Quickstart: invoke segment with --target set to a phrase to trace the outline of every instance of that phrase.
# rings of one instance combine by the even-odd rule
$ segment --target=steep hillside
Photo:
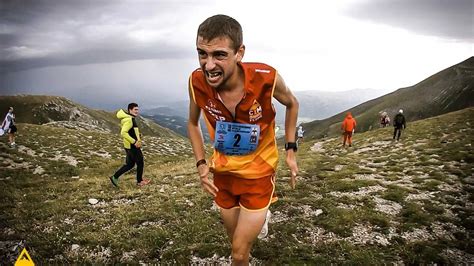
[[[386,111],[392,118],[397,113],[399,109],[404,109],[404,114],[408,121],[413,121],[442,114],[472,106],[474,106],[474,56],[462,62],[448,68],[428,78],[413,86],[400,89],[394,92],[359,105],[327,119],[310,122],[304,125],[308,137],[313,138],[319,138],[328,135],[332,135],[339,134],[340,128],[340,124],[343,120],[347,111],[351,111],[357,120],[359,133],[379,126],[379,112]]]
[[[339,138],[328,138],[317,142],[309,141],[302,143],[297,155],[300,172],[296,190],[290,190],[288,172],[284,164],[284,156],[280,157],[276,191],[280,200],[271,206],[272,215],[267,238],[257,241],[252,252],[254,265],[377,265],[384,264],[407,265],[467,265],[474,260],[473,247],[474,214],[473,143],[474,107],[411,123],[399,142],[391,142],[391,128],[379,129],[354,135],[354,147],[343,149]],[[0,262],[12,265],[23,247],[27,247],[29,253],[36,264],[138,264],[218,265],[229,262],[230,246],[211,197],[201,190],[189,143],[152,137],[144,139],[145,176],[153,180],[149,186],[136,188],[133,172],[122,177],[118,188],[112,187],[107,177],[124,162],[119,138],[108,133],[82,131],[34,125],[20,124],[16,150],[8,148],[5,137],[0,140]],[[89,204],[91,198],[98,199],[98,204]]]
[[[73,102],[67,98],[56,96],[32,95],[19,95],[17,96],[0,96],[0,110],[4,110],[0,115],[4,115],[7,111],[9,106],[13,106],[16,114],[16,120],[18,123],[41,124],[49,124],[52,126],[75,129],[92,130],[107,132],[118,132],[120,128],[120,121],[116,118],[114,113],[98,110],[94,110]],[[152,121],[145,118],[139,117],[137,120],[142,133],[148,135],[166,137],[178,137],[178,135],[167,129],[156,124]]]

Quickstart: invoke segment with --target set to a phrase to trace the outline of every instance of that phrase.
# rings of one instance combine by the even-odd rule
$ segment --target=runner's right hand
[[[218,189],[209,178],[209,166],[206,164],[202,164],[196,169],[198,169],[198,173],[200,177],[201,185],[201,186],[203,189],[205,191],[215,197],[216,197],[218,190]]]

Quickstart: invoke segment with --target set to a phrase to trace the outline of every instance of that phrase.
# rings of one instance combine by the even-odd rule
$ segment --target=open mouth
[[[218,71],[214,72],[210,72],[206,71],[206,73],[207,77],[210,82],[214,82],[218,80],[222,75],[222,72]]]

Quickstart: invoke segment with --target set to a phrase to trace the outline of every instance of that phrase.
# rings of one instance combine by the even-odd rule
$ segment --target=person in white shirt
[[[10,107],[8,112],[2,124],[1,128],[3,131],[4,132],[9,134],[9,142],[12,147],[16,146],[15,141],[15,133],[17,132],[17,128],[15,124],[15,116],[13,112],[13,107]]]
[[[301,125],[300,125],[297,131],[297,141],[298,143],[302,143],[304,139],[304,132],[305,132],[302,127]]]

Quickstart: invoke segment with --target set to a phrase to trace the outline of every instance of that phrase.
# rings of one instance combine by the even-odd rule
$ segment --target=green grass
[[[280,151],[277,191],[280,200],[271,207],[274,217],[282,220],[270,223],[270,232],[267,240],[257,240],[251,254],[265,265],[373,265],[397,263],[410,264],[457,264],[459,258],[446,256],[444,252],[447,248],[469,253],[474,245],[467,232],[474,229],[474,213],[469,207],[473,199],[473,188],[464,181],[472,174],[468,144],[473,131],[466,124],[466,116],[473,125],[474,110],[470,109],[434,119],[411,123],[401,142],[386,142],[392,131],[384,129],[354,135],[357,147],[342,150],[339,138],[324,142],[325,153],[308,151],[314,143],[309,141],[299,147],[298,161],[301,172],[295,191],[288,186],[288,171],[284,162],[284,151]],[[176,142],[176,155],[164,155],[163,146],[167,141],[150,138],[145,151],[145,176],[153,179],[151,185],[140,189],[135,186],[135,177],[133,171],[120,178],[119,188],[113,188],[107,178],[123,164],[124,156],[118,136],[105,133],[95,133],[49,127],[21,124],[17,143],[34,151],[36,155],[10,149],[0,142],[0,185],[2,189],[0,196],[0,241],[24,242],[36,264],[121,264],[143,262],[153,264],[190,264],[192,256],[203,258],[230,256],[230,246],[217,211],[212,209],[212,199],[201,190],[189,144]],[[356,244],[355,227],[371,228],[371,240],[378,234],[387,238],[388,246],[373,243]],[[444,230],[450,230],[448,224],[453,224],[460,229],[451,232],[455,240],[434,237],[432,227],[434,223],[442,223]],[[398,203],[403,207],[394,215],[378,211],[375,197],[387,200],[388,207]],[[423,229],[434,238],[430,240],[403,239],[402,234]],[[52,160],[58,153],[73,156],[79,163],[74,167],[64,159]],[[5,250],[0,250],[0,260],[13,263],[16,258]],[[111,155],[107,158],[89,153],[90,147],[98,147]],[[10,160],[17,164],[30,163],[23,168],[9,168]],[[443,143],[439,141],[443,133],[456,142]],[[316,217],[306,211],[320,209],[324,212]],[[88,203],[89,198],[98,198],[99,204],[93,206]],[[45,170],[43,174],[32,174],[39,165]],[[441,185],[448,188],[461,186],[461,190],[440,190]],[[412,147],[418,140],[425,140],[427,145]],[[124,252],[133,252],[129,259],[121,259]],[[365,147],[372,148],[370,152],[356,153]],[[70,249],[76,244],[81,247],[75,252]],[[343,166],[339,172],[334,170],[338,164]],[[450,127],[433,127],[433,123]],[[439,162],[430,161],[434,154]],[[456,217],[449,217],[451,211]]]
[[[387,199],[385,200],[390,200],[395,202],[402,203],[404,202],[407,195],[408,195],[408,191],[407,189],[400,186],[395,185],[391,185],[389,186],[388,186],[386,191],[382,193],[382,198]]]
[[[429,201],[426,201],[423,206],[423,209],[427,212],[431,214],[437,215],[441,215],[445,212],[444,208]]]
[[[402,258],[406,263],[411,265],[430,264],[434,263],[439,264],[445,264],[449,262],[438,252],[446,247],[437,243],[427,242],[419,242],[417,243],[409,244],[404,246]]]
[[[403,229],[407,230],[411,228],[418,227],[423,225],[425,226],[430,225],[433,220],[433,216],[432,216],[428,213],[424,211],[423,210],[421,206],[415,203],[406,203],[403,207],[403,208],[400,214],[403,222]]]
[[[422,187],[423,190],[433,191],[437,191],[438,190],[438,186],[442,184],[443,183],[437,180],[431,180],[429,181],[424,183]]]
[[[325,188],[326,191],[339,191],[343,192],[356,191],[360,188],[371,186],[378,184],[376,181],[362,180],[357,180],[345,181],[334,179],[330,179],[325,182],[326,187]]]

